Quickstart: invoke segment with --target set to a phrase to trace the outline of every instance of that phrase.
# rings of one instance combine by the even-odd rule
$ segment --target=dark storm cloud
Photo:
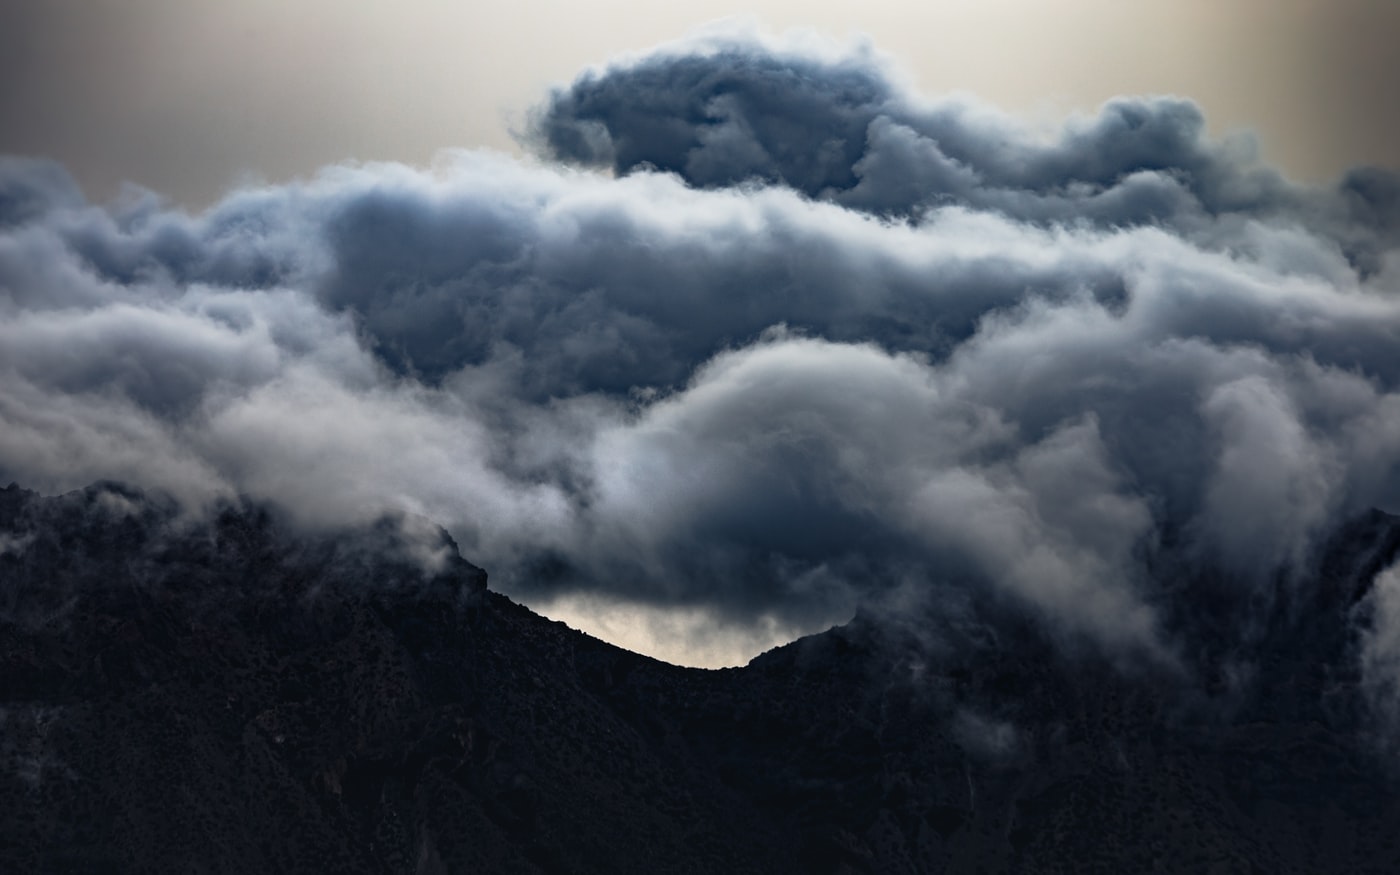
[[[555,156],[608,165],[618,176],[463,152],[429,172],[389,164],[334,168],[305,183],[239,191],[201,215],[183,214],[138,191],[105,208],[84,203],[58,167],[19,159],[0,164],[0,475],[49,491],[110,477],[168,491],[192,507],[235,492],[277,502],[310,525],[339,525],[397,508],[441,521],[502,588],[544,605],[558,597],[580,612],[636,609],[689,617],[679,632],[702,642],[721,619],[759,640],[844,619],[859,605],[1027,611],[1064,642],[1087,642],[1123,661],[1192,670],[1193,614],[1159,575],[1163,565],[1210,580],[1223,623],[1240,623],[1308,567],[1316,543],[1352,512],[1400,499],[1400,268],[1394,250],[1397,181],[1380,171],[1358,171],[1332,192],[1295,187],[1232,145],[1205,139],[1198,110],[1183,100],[1119,100],[1047,137],[971,100],[935,103],[908,92],[870,57],[711,39],[584,76],[540,112],[536,133]]]
[[[753,180],[785,184],[812,197],[824,197],[875,211],[905,213],[943,202],[1004,206],[1019,216],[1041,213],[1048,219],[1082,218],[1087,204],[1093,217],[1109,223],[1173,216],[1189,201],[1210,212],[1255,207],[1284,187],[1276,173],[1244,164],[1227,146],[1204,140],[1202,113],[1189,101],[1167,98],[1114,100],[1095,118],[1074,120],[1055,136],[1043,137],[987,107],[960,98],[931,102],[900,88],[871,56],[853,55],[833,61],[750,42],[724,40],[701,51],[662,52],[581,76],[535,116],[533,136],[559,158],[610,167],[619,174],[646,167],[677,173],[696,186],[717,187]],[[1129,188],[1104,196],[1126,182]]]
[[[1339,195],[1300,191],[1258,160],[1252,141],[1240,135],[1222,143],[1205,138],[1203,114],[1191,101],[1168,97],[1114,99],[1093,117],[1072,119],[1058,132],[1037,131],[970,98],[930,100],[902,87],[869,53],[827,59],[794,47],[723,38],[701,43],[691,42],[585,73],[534,115],[530,140],[560,160],[610,168],[619,174],[648,169],[676,173],[694,186],[721,187],[752,181],[786,185],[807,195],[884,215],[909,216],[953,204],[993,210],[1031,222],[1168,226],[1206,245],[1223,245],[1218,219],[1233,216],[1282,218],[1336,239],[1367,270],[1379,252],[1395,242],[1394,174],[1363,170],[1344,181]]]

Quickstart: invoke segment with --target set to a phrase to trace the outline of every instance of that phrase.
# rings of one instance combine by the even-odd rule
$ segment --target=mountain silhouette
[[[0,868],[7,872],[684,873],[1182,872],[1241,873],[1394,872],[1400,860],[1400,788],[1377,743],[1361,683],[1354,619],[1369,582],[1400,551],[1400,519],[1374,510],[1335,533],[1310,580],[1287,587],[1246,642],[1195,653],[1207,682],[1112,663],[1059,641],[1014,611],[962,625],[877,611],[759,656],[743,669],[683,669],[619,649],[540,616],[492,591],[444,531],[407,517],[387,517],[353,532],[310,532],[251,502],[226,502],[208,516],[191,517],[171,502],[119,484],[107,483],[49,498],[14,486],[0,492]],[[1209,627],[1209,584],[1188,581],[1195,619]]]

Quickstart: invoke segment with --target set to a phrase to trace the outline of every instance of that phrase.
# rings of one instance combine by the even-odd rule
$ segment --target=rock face
[[[235,504],[200,522],[133,490],[104,484],[52,499],[12,487],[0,492],[0,870],[11,872],[762,872],[1128,872],[1393,873],[1400,864],[1400,784],[1367,745],[1348,614],[1373,573],[1397,553],[1397,519],[1373,513],[1339,536],[1313,585],[1260,633],[1248,656],[1258,674],[1246,694],[1218,695],[1071,655],[1011,620],[986,634],[929,646],[917,626],[865,619],[769,652],[740,670],[678,669],[613,647],[535,615],[486,588],[484,573],[461,559],[443,532],[388,519],[355,535],[292,535],[269,511]]]

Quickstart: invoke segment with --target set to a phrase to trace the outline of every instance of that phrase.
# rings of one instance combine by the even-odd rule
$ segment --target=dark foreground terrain
[[[427,545],[444,548],[438,574],[421,572],[424,544],[390,521],[355,536],[289,536],[269,511],[230,505],[211,523],[182,522],[165,503],[114,485],[49,499],[14,487],[0,491],[0,872],[510,872],[645,873],[998,872],[1389,873],[1400,871],[1400,792],[1382,757],[1367,740],[1349,614],[1368,579],[1397,552],[1397,521],[1375,512],[1338,537],[1315,584],[1250,646],[1251,682],[1210,689],[1104,665],[1089,653],[1071,657],[1013,622],[931,645],[913,623],[900,626],[865,618],[763,655],[742,670],[682,670],[617,649],[536,615],[486,588],[486,577],[436,531]]]

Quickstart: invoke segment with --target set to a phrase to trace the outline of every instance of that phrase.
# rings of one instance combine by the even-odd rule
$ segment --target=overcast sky
[[[627,646],[687,664],[724,665],[865,610],[927,628],[972,630],[1012,610],[1057,640],[1135,666],[1199,677],[1237,668],[1280,595],[1317,578],[1316,563],[1331,534],[1368,507],[1400,509],[1400,174],[1355,163],[1388,162],[1396,118],[1387,12],[1361,3],[968,3],[765,6],[766,25],[695,26],[729,10],[721,4],[516,4],[510,14],[449,4],[195,3],[66,1],[5,7],[0,29],[4,120],[0,160],[0,478],[53,494],[110,478],[170,495],[195,512],[236,496],[274,503],[306,527],[359,525],[385,512],[412,511],[444,525],[500,591]],[[1387,575],[1365,629],[1366,670],[1400,691],[1400,573]],[[124,178],[156,190],[111,199]]]
[[[583,66],[670,40],[719,17],[747,12],[773,30],[807,26],[839,38],[863,33],[896,59],[925,95],[965,89],[1006,108],[1056,120],[1068,109],[1091,110],[1108,97],[1127,94],[1172,93],[1188,96],[1204,107],[1211,132],[1247,126],[1261,133],[1265,156],[1297,178],[1327,183],[1354,163],[1397,164],[1400,132],[1396,106],[1400,5],[1383,0],[878,0],[856,3],[821,0],[667,0],[518,0],[508,3],[347,0],[0,0],[0,152],[42,155],[63,161],[96,200],[109,198],[121,180],[135,181],[185,205],[206,205],[233,182],[307,175],[330,161],[384,159],[424,164],[442,147],[515,148],[509,132],[550,85],[567,83]]]

